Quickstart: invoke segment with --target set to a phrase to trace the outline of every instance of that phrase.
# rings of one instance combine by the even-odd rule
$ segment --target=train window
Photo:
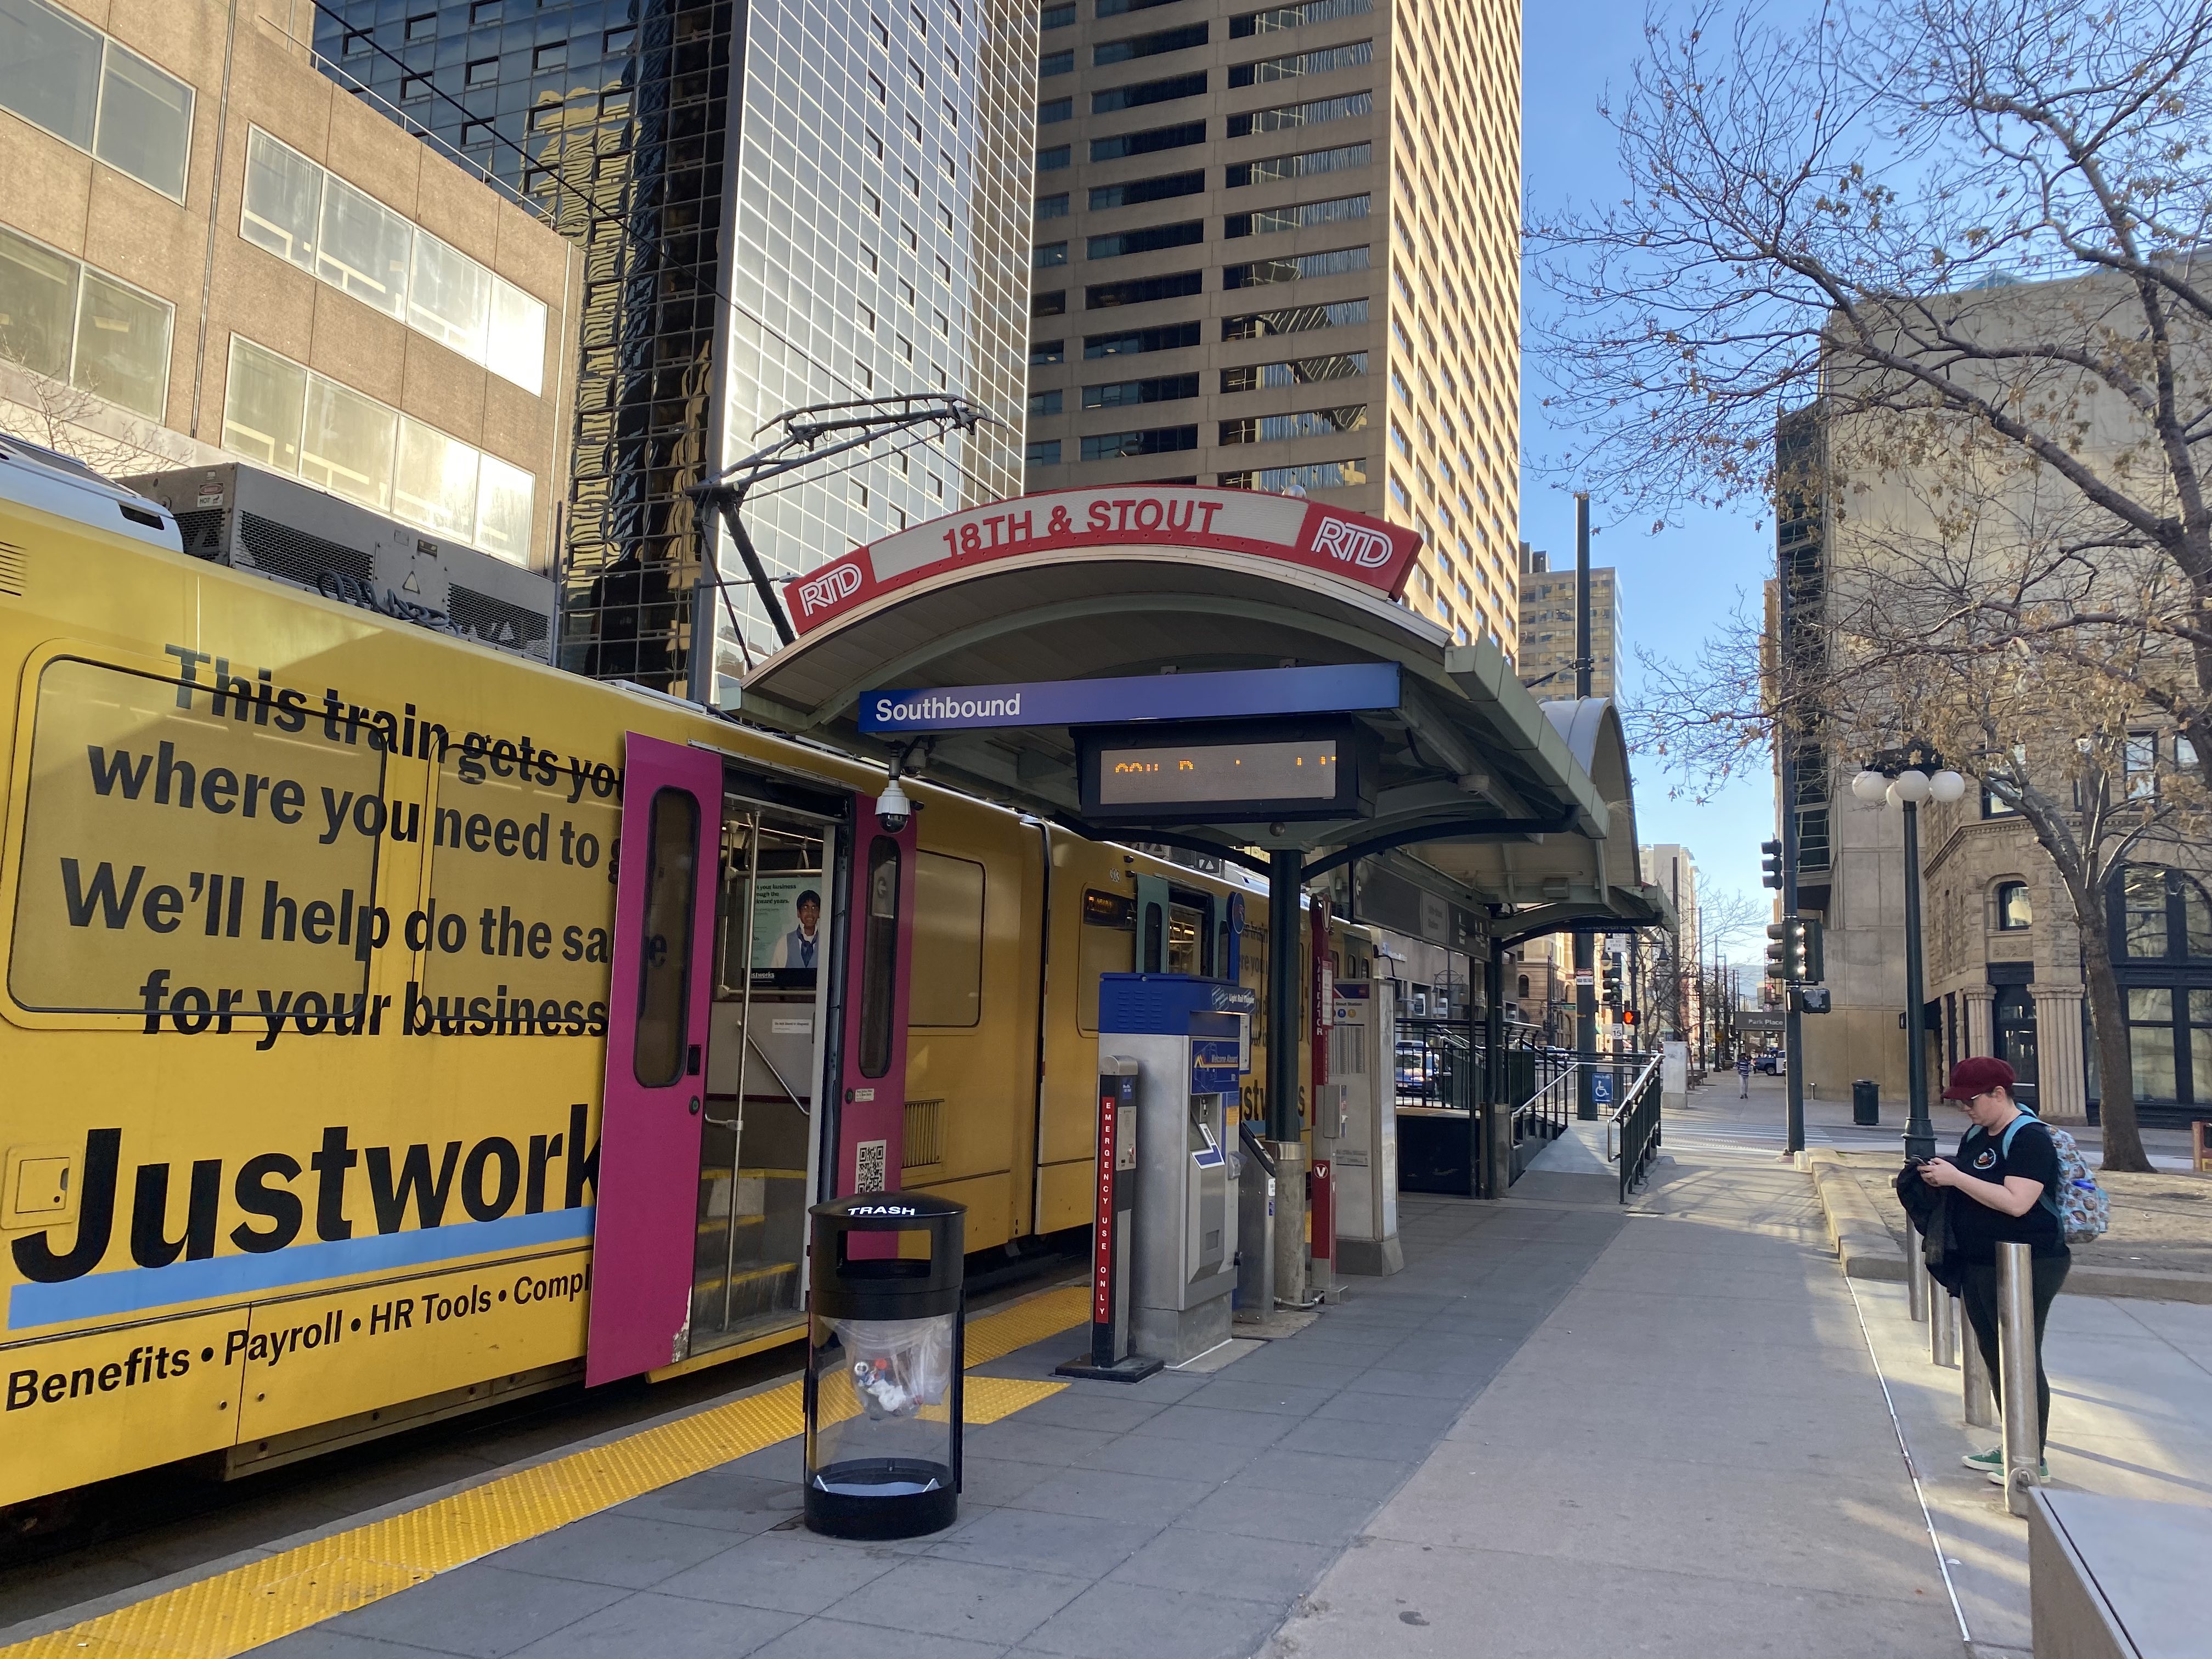
[[[908,1023],[911,1026],[972,1027],[979,1024],[983,957],[985,872],[981,863],[921,851],[917,857]]]
[[[633,1069],[637,1083],[651,1088],[676,1083],[684,1073],[690,997],[691,939],[696,905],[699,843],[699,811],[696,799],[685,791],[666,788],[657,791],[650,809],[647,838],[652,862],[647,876]]]
[[[896,842],[880,836],[872,841],[868,856],[863,935],[860,1019],[860,1070],[866,1077],[881,1077],[889,1070],[893,1048],[901,856]]]
[[[1078,1025],[1085,1034],[1095,1034],[1098,1025],[1100,975],[1107,972],[1132,972],[1135,968],[1136,906],[1132,899],[1096,890],[1085,890],[1083,897],[1083,921],[1077,951]]]
[[[1171,973],[1197,975],[1206,972],[1207,944],[1203,911],[1180,904],[1170,904],[1169,911],[1166,961],[1166,970]]]

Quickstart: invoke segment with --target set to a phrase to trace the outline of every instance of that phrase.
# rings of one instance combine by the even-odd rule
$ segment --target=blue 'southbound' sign
[[[1400,702],[1399,668],[1393,664],[1302,667],[930,689],[871,690],[860,698],[858,726],[864,733],[1020,726],[1080,726],[1159,720],[1194,720],[1396,708]]]

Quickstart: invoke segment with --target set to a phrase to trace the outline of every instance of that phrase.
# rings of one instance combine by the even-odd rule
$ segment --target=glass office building
[[[562,662],[575,671],[681,690],[690,647],[690,594],[704,538],[687,489],[722,465],[758,447],[762,425],[789,407],[907,392],[962,392],[997,418],[975,433],[806,472],[754,495],[746,523],[773,574],[793,574],[908,524],[1021,490],[1030,132],[1038,19],[1020,0],[344,0],[319,18],[316,47],[332,74],[416,132],[529,201],[585,250],[576,434],[564,529]],[[714,535],[745,643],[718,606],[717,670],[729,675],[775,640],[724,538]]]

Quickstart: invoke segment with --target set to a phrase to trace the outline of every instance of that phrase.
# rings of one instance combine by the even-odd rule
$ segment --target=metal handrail
[[[1619,1155],[1614,1141],[1615,1133],[1626,1119],[1644,1089],[1649,1086],[1660,1069],[1662,1057],[1655,1055],[1625,1090],[1623,1100],[1607,1121],[1607,1161],[1615,1161]]]

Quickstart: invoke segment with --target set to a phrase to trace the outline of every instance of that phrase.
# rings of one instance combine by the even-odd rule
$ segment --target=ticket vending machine
[[[1323,1089],[1316,1128],[1316,1159],[1329,1161],[1335,1213],[1336,1269],[1342,1275],[1390,1275],[1403,1267],[1403,1253],[1397,1226],[1398,1164],[1395,1108],[1395,981],[1378,975],[1366,980],[1338,979],[1334,987],[1329,1045],[1330,1081]]]
[[[1176,1365],[1230,1339],[1237,1262],[1237,1172],[1243,1160],[1236,1139],[1242,1080],[1250,1067],[1250,1024],[1257,998],[1251,989],[1224,981],[1183,975],[1108,974],[1101,976],[1099,1052],[1136,1063],[1136,1198],[1130,1223],[1130,1316],[1133,1349]]]

